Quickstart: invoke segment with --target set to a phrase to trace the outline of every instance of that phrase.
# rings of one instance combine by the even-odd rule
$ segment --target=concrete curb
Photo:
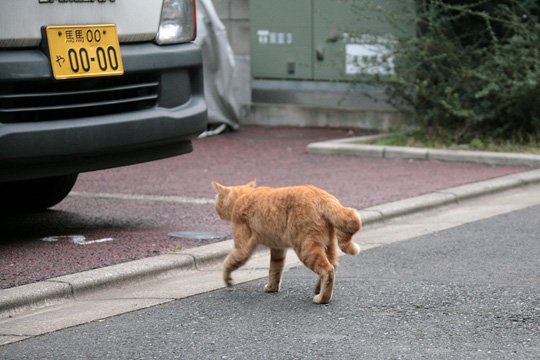
[[[377,222],[386,221],[393,218],[447,205],[455,204],[468,199],[482,196],[524,186],[540,183],[540,169],[538,169],[482,181],[478,182],[454,187],[415,197],[385,204],[375,206],[359,210],[359,213],[362,218],[364,224],[372,224]]]
[[[75,297],[87,292],[118,284],[154,276],[175,269],[195,269],[195,257],[185,254],[167,254],[155,257],[142,259],[73,274],[57,277],[34,283],[6,289],[0,291],[0,318],[5,313],[18,313],[30,307],[37,307],[54,304],[56,302]]]
[[[370,136],[356,137],[312,143],[307,146],[308,152],[315,154],[324,155],[351,156],[396,159],[437,160],[459,162],[471,162],[492,165],[509,166],[519,166],[540,167],[540,155],[477,151],[451,150],[443,150],[427,148],[417,148],[392,146],[370,145],[370,143],[387,135]]]
[[[141,259],[120,264],[58,277],[36,283],[0,290],[0,317],[4,317],[33,308],[54,304],[71,298],[75,298],[85,293],[101,289],[160,276],[170,271],[187,270],[195,270],[207,265],[222,261],[234,245],[231,240],[221,242],[199,247],[176,253]],[[467,199],[520,187],[540,182],[540,169],[511,175],[455,187],[407,199],[358,210],[364,225],[387,221],[393,218],[425,210],[457,203]]]

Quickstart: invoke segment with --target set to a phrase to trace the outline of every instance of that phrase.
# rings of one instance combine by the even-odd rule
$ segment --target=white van
[[[203,93],[202,51],[193,42],[196,35],[196,13],[195,0],[1,0],[0,5],[0,210],[42,210],[62,201],[74,184],[78,173],[148,161],[190,152],[192,148],[191,139],[205,130],[207,109]]]

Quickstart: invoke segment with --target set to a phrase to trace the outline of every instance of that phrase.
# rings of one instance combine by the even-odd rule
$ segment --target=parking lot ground
[[[307,153],[306,146],[312,142],[365,134],[365,132],[342,129],[278,127],[274,128],[244,127],[239,131],[194,141],[194,153],[182,156],[139,165],[81,174],[71,196],[49,211],[40,214],[12,215],[0,219],[0,288],[8,288],[49,278],[141,258],[173,252],[210,243],[215,240],[198,240],[180,239],[168,235],[172,232],[185,231],[205,231],[230,233],[230,226],[218,219],[211,202],[214,196],[211,181],[216,180],[228,185],[240,184],[256,178],[259,185],[282,186],[310,183],[321,187],[335,194],[344,205],[360,209],[456,186],[528,170],[524,167],[495,167],[478,164],[320,156]]]

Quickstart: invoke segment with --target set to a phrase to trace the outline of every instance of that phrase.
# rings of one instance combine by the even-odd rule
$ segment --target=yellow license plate
[[[117,32],[115,24],[100,24],[96,25],[50,26],[46,27],[47,39],[54,79],[62,79],[119,75],[124,73]]]

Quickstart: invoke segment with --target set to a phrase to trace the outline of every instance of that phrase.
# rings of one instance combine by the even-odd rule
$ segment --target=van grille
[[[4,83],[0,91],[0,123],[11,123],[32,122],[67,119],[105,115],[146,109],[155,106],[158,100],[159,78],[157,74],[127,74],[119,77],[97,78],[57,81],[52,80],[40,81]]]

